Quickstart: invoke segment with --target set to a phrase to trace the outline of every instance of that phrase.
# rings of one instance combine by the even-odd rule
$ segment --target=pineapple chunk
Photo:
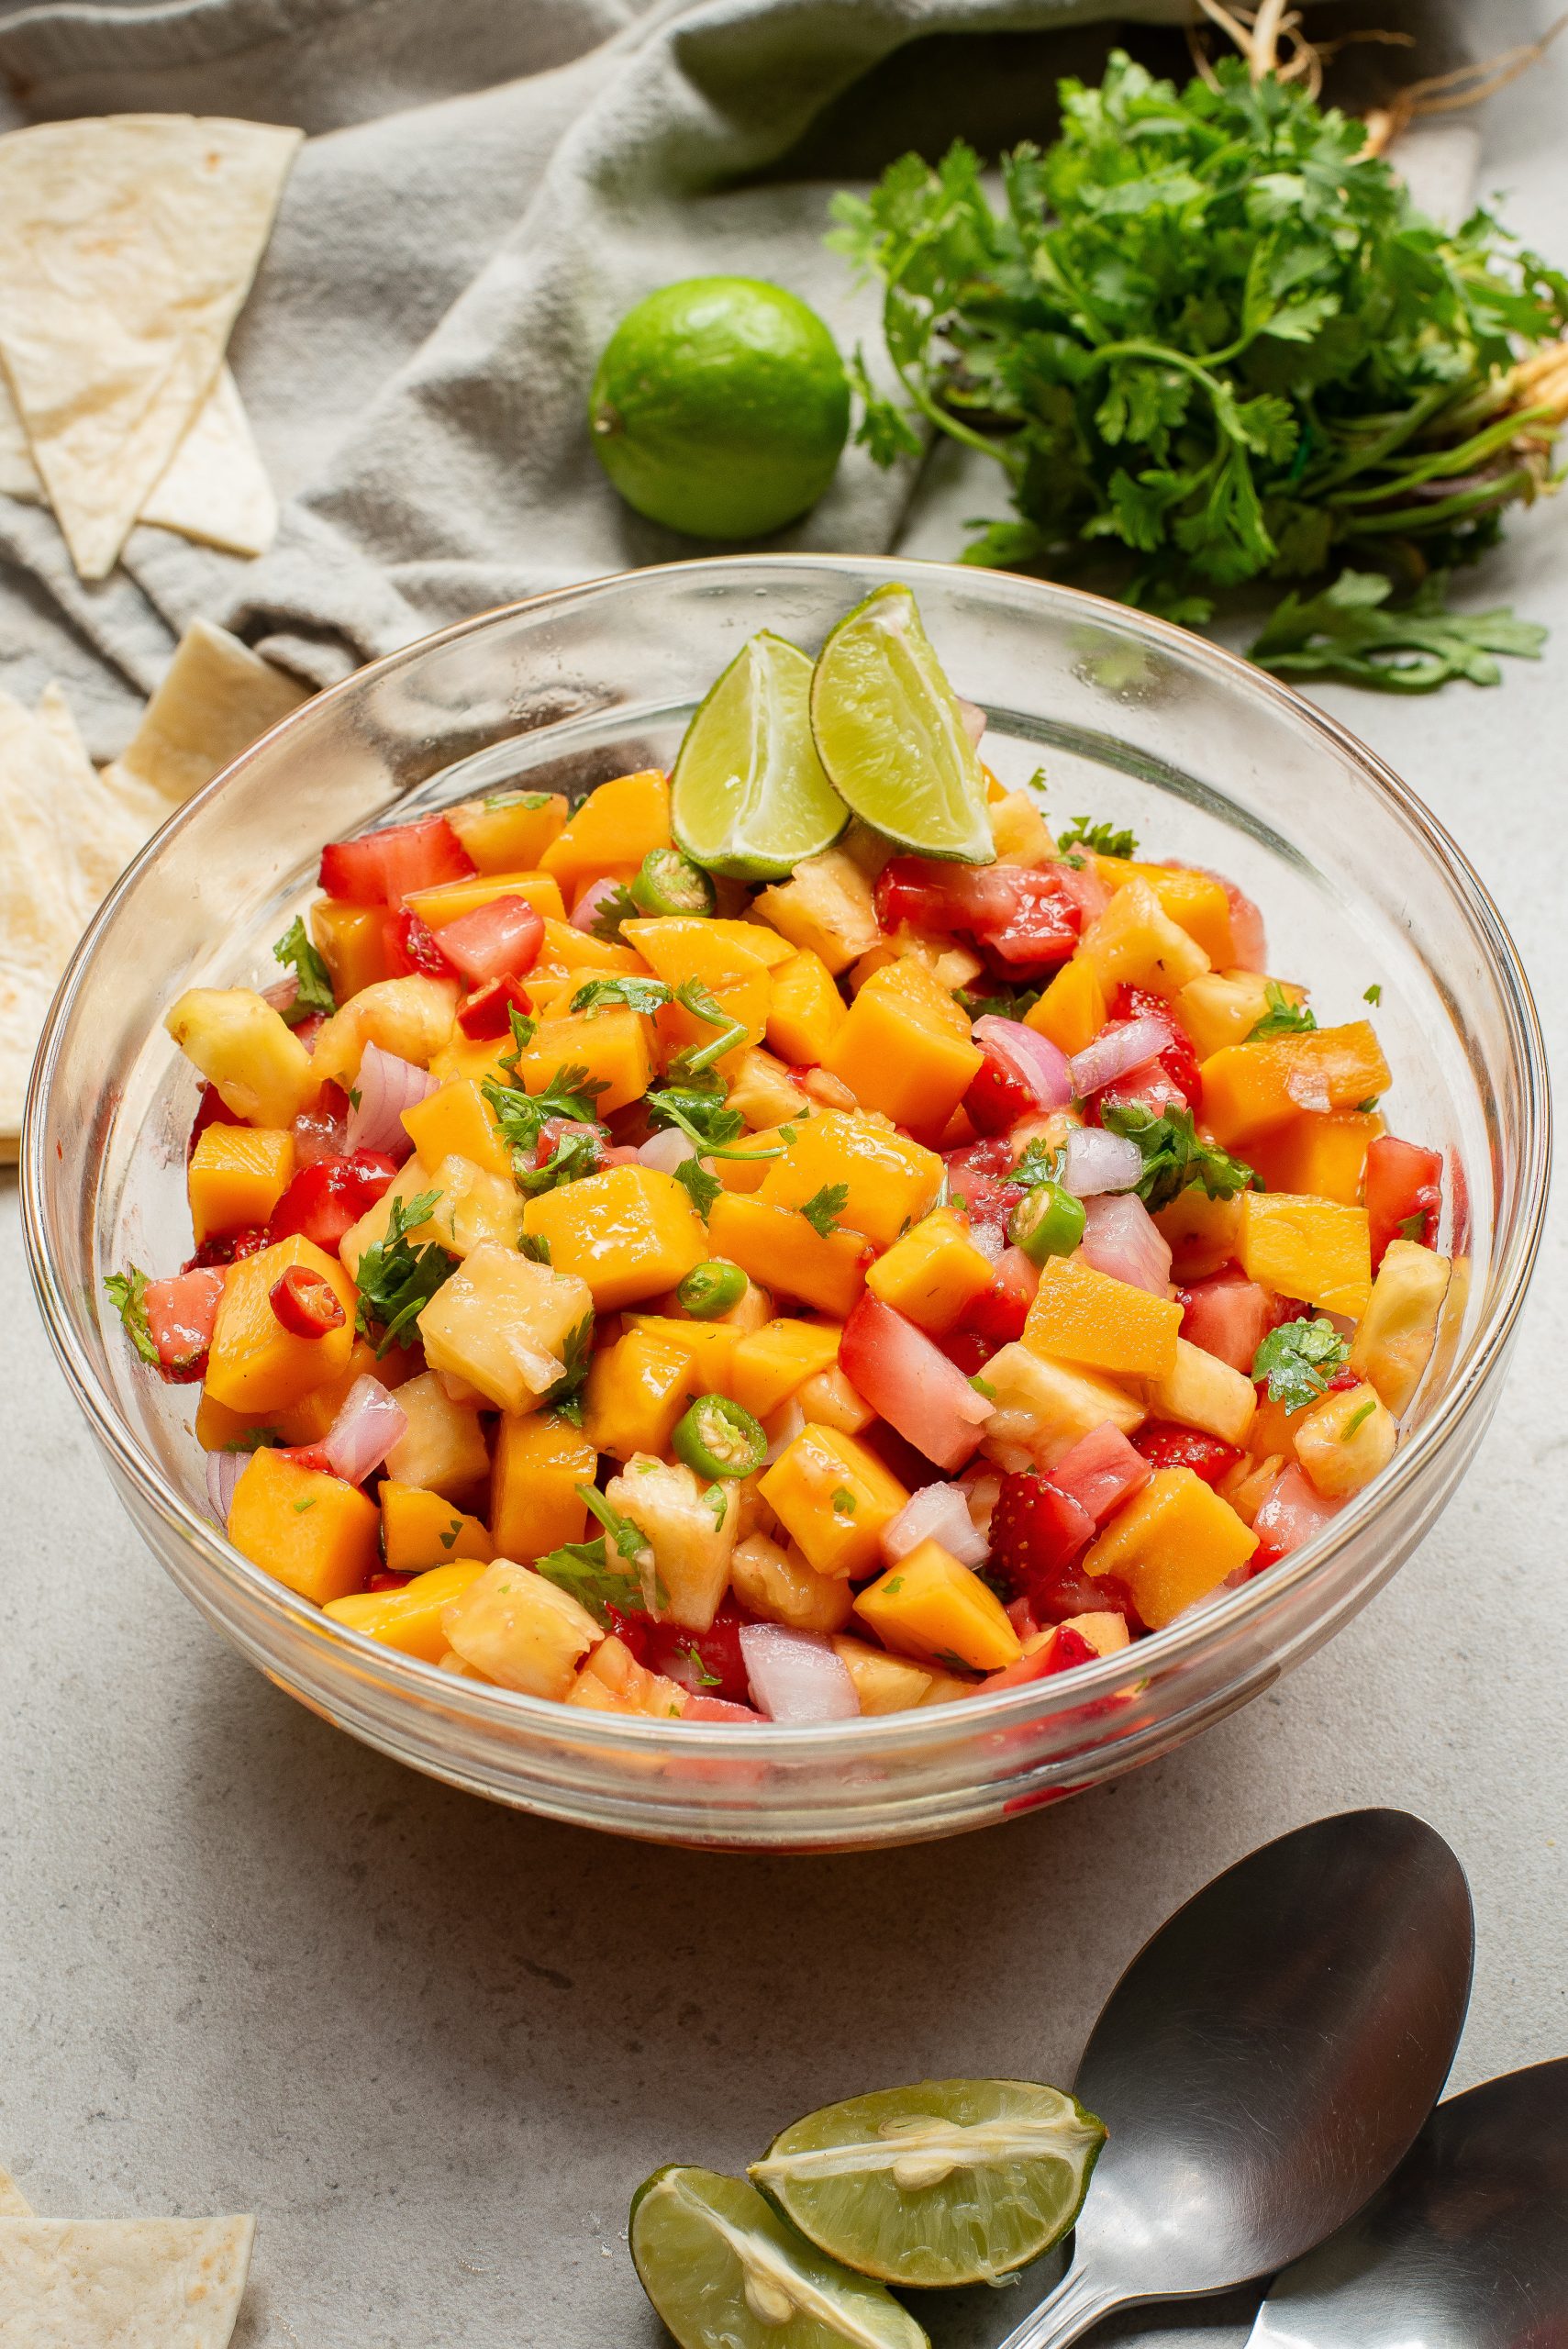
[[[1057,860],[1058,852],[1055,842],[1038,804],[1026,790],[1018,790],[992,802],[989,812],[997,860],[1036,869]]]
[[[1303,1416],[1296,1431],[1296,1456],[1315,1488],[1328,1499],[1344,1499],[1361,1490],[1389,1463],[1396,1445],[1397,1421],[1369,1383],[1328,1393]]]
[[[833,1650],[851,1675],[862,1715],[876,1715],[913,1709],[927,1701],[940,1675],[851,1636],[834,1636]],[[962,1693],[970,1693],[967,1684]]]
[[[744,1119],[748,1127],[756,1132],[810,1116],[812,1105],[807,1096],[796,1085],[784,1063],[762,1047],[753,1046],[740,1053],[730,1078],[728,1106]]]
[[[1108,992],[1120,984],[1147,988],[1169,999],[1210,967],[1208,956],[1191,936],[1166,914],[1153,890],[1144,882],[1134,879],[1117,891],[1109,905],[1083,935],[1080,951],[1092,964]]]
[[[423,1308],[417,1326],[429,1365],[464,1379],[490,1403],[517,1414],[533,1408],[564,1374],[568,1352],[580,1356],[590,1341],[594,1306],[586,1284],[489,1241],[477,1247]]]
[[[322,1026],[309,1061],[317,1085],[329,1079],[349,1090],[356,1081],[365,1047],[371,1044],[423,1068],[451,1038],[460,990],[456,981],[417,974],[375,983],[364,988]]]
[[[485,1171],[465,1157],[452,1154],[440,1161],[430,1178],[430,1186],[441,1195],[422,1232],[432,1234],[444,1248],[464,1259],[486,1242],[510,1251],[517,1248],[523,1228],[523,1202],[511,1180]]]
[[[753,911],[795,947],[817,953],[835,976],[877,944],[881,934],[874,909],[870,880],[848,852],[835,848],[797,865],[790,880],[760,892]]]
[[[323,1074],[278,1011],[251,989],[195,989],[182,995],[165,1017],[166,1030],[236,1117],[260,1128],[286,1128],[319,1087]]]
[[[687,1692],[673,1681],[639,1664],[623,1642],[613,1635],[603,1640],[583,1665],[565,1700],[569,1704],[594,1709],[660,1719],[680,1718],[684,1712]]]
[[[607,1502],[645,1534],[651,1555],[651,1574],[664,1593],[659,1610],[684,1628],[703,1631],[709,1627],[728,1586],[740,1512],[732,1486],[717,1483],[706,1486],[684,1464],[668,1464],[648,1453],[636,1453],[605,1490]]]
[[[1372,1288],[1369,1303],[1351,1348],[1350,1365],[1369,1380],[1389,1410],[1401,1417],[1411,1403],[1431,1355],[1451,1270],[1449,1259],[1416,1242],[1397,1238],[1387,1246]]]
[[[1178,1337],[1174,1367],[1164,1378],[1146,1380],[1142,1388],[1152,1416],[1174,1420],[1238,1448],[1244,1447],[1257,1408],[1257,1392],[1251,1379],[1218,1357]]]
[[[982,1440],[982,1450],[1004,1470],[1020,1472],[1032,1466],[1049,1469],[1081,1438],[1107,1420],[1129,1436],[1143,1422],[1147,1412],[1125,1388],[1088,1370],[1079,1370],[1036,1354],[1016,1341],[987,1361],[982,1375],[995,1396],[995,1406]]]
[[[850,1619],[854,1593],[849,1581],[817,1574],[795,1547],[786,1550],[764,1534],[754,1533],[736,1545],[730,1568],[736,1595],[752,1614],[806,1631],[828,1633],[839,1631]]]
[[[396,1398],[407,1419],[407,1429],[387,1454],[386,1474],[395,1481],[425,1490],[432,1490],[455,1502],[464,1503],[484,1488],[490,1468],[484,1431],[475,1409],[452,1401],[434,1371],[426,1371],[398,1386]]]
[[[564,1699],[573,1684],[579,1662],[603,1637],[598,1623],[576,1599],[528,1567],[497,1558],[442,1611],[441,1629],[452,1651],[465,1663],[501,1686],[542,1698]]]

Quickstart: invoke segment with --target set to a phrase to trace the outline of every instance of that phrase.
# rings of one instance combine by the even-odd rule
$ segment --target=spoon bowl
[[[1547,2349],[1568,2339],[1568,2058],[1498,2077],[1438,2107],[1384,2190],[1331,2238],[1279,2276],[1250,2336],[1249,2349]]]
[[[1110,2310],[1148,2299],[1212,2295],[1272,2272],[1321,2243],[1366,2202],[1404,2157],[1442,2089],[1469,2003],[1474,1923],[1463,1870],[1436,1831],[1407,1814],[1377,1809],[1318,1821],[1256,1852],[1208,1885],[1155,1934],[1121,1977],[1095,2025],[1077,2074],[1076,2093],[1109,2130],[1062,2284],[1007,2339],[1002,2349],[1057,2349]]]

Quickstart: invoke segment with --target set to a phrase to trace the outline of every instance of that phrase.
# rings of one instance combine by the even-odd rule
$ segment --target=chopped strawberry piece
[[[966,1376],[972,1378],[982,1372],[984,1364],[997,1349],[977,1330],[955,1330],[938,1338],[936,1341],[946,1355]]]
[[[406,908],[389,913],[385,922],[384,953],[390,976],[419,974],[448,978],[455,974],[455,966],[442,951],[434,933],[420,917]]]
[[[279,1201],[267,1230],[272,1241],[299,1232],[334,1256],[345,1234],[385,1192],[396,1173],[395,1162],[384,1152],[362,1151],[351,1154],[324,1157],[297,1173]]]
[[[183,1272],[225,1266],[259,1252],[269,1243],[267,1230],[252,1226],[229,1234],[214,1236],[204,1242],[182,1268]]]
[[[1123,984],[1118,987],[1110,1007],[1109,1018],[1118,1021],[1152,1015],[1163,1019],[1173,1032],[1173,1041],[1156,1056],[1158,1063],[1195,1113],[1202,1108],[1202,1086],[1197,1057],[1191,1040],[1180,1024],[1173,1005],[1150,991]]]
[[[671,1622],[653,1622],[645,1618],[644,1653],[639,1659],[694,1694],[738,1706],[746,1702],[751,1687],[739,1636],[743,1626],[752,1619],[731,1601],[720,1609],[706,1631],[694,1631]]]
[[[980,1685],[986,1693],[1023,1685],[1061,1673],[1096,1659],[1097,1650],[1077,1631],[1064,1625],[1058,1628],[1038,1646],[1015,1661],[1012,1664],[986,1676]]]
[[[315,1341],[343,1327],[346,1318],[343,1304],[329,1282],[322,1275],[305,1265],[288,1265],[269,1288],[269,1303],[275,1319],[290,1335]]]
[[[1095,1533],[1095,1520],[1080,1502],[1042,1474],[1004,1474],[989,1527],[993,1563],[1010,1586],[1028,1598],[1038,1620],[1054,1620],[1055,1608],[1041,1609],[1035,1601],[1041,1584],[1050,1585],[1062,1570],[1085,1548]]]
[[[1184,1466],[1190,1469],[1212,1487],[1242,1455],[1238,1449],[1211,1435],[1169,1421],[1148,1421],[1132,1438],[1132,1445],[1154,1471]]]
[[[142,1297],[148,1330],[165,1375],[174,1383],[185,1383],[202,1376],[225,1282],[224,1272],[216,1268],[188,1268],[177,1276],[148,1283]]]
[[[1404,1237],[1428,1246],[1435,1244],[1440,1214],[1443,1160],[1440,1152],[1385,1134],[1373,1140],[1368,1148],[1363,1194],[1369,1217],[1372,1264],[1375,1273],[1390,1242]]]
[[[357,904],[399,906],[405,896],[419,889],[472,875],[476,868],[450,824],[442,817],[432,817],[417,822],[392,827],[352,840],[328,844],[321,854],[319,885],[331,897]]]
[[[1040,1280],[1040,1272],[1021,1249],[1009,1245],[999,1257],[990,1286],[971,1302],[962,1316],[962,1328],[985,1340],[989,1353],[1021,1337]]]
[[[525,1018],[532,1013],[532,999],[516,978],[508,975],[487,982],[466,998],[456,1018],[462,1034],[473,1041],[491,1041],[507,1036],[510,1031],[510,1014],[514,1010]]]

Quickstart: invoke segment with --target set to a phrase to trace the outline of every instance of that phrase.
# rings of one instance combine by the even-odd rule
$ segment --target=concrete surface
[[[121,1519],[48,1352],[24,1279],[13,1183],[0,1200],[6,1508],[0,1625],[0,2152],[41,2211],[77,2216],[255,2209],[261,2224],[239,2343],[254,2349],[633,2349],[656,2340],[621,2240],[629,2191],[661,2160],[740,2165],[786,2120],[836,2095],[932,2071],[1067,2076],[1103,1995],[1143,1936],[1219,1866],[1297,1821],[1367,1802],[1407,1805],[1447,1833],[1470,1872],[1480,1918],[1476,1993],[1454,2085],[1568,2050],[1563,1839],[1568,1732],[1561,1332],[1568,1275],[1558,1219],[1497,1422],[1469,1480],[1419,1556],[1334,1644],[1269,1697],[1159,1766],[1061,1809],[964,1842],[870,1857],[768,1862],[643,1849],[508,1815],[413,1776],[336,1735],[242,1664],[178,1598]],[[1430,702],[1325,696],[1418,787],[1471,851],[1519,939],[1560,1056],[1568,969],[1562,786],[1568,644],[1568,509],[1527,517],[1474,594],[1551,622],[1550,657],[1488,693],[1455,687]],[[1568,253],[1568,42],[1548,68],[1491,106],[1483,185],[1507,184],[1513,224],[1551,252]],[[1095,2339],[1229,2348],[1244,2340],[1251,2302],[1105,2332]],[[1020,2312],[1016,2291],[940,2311],[938,2349],[981,2349]]]

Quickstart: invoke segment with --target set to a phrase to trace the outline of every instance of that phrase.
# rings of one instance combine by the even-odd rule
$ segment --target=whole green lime
[[[705,276],[665,286],[644,298],[623,319],[602,354],[590,395],[590,426],[595,450],[617,490],[639,514],[690,535],[721,540],[762,537],[797,518],[822,495],[832,476],[848,432],[851,394],[841,359],[827,326],[801,299],[777,285],[740,276]]]

